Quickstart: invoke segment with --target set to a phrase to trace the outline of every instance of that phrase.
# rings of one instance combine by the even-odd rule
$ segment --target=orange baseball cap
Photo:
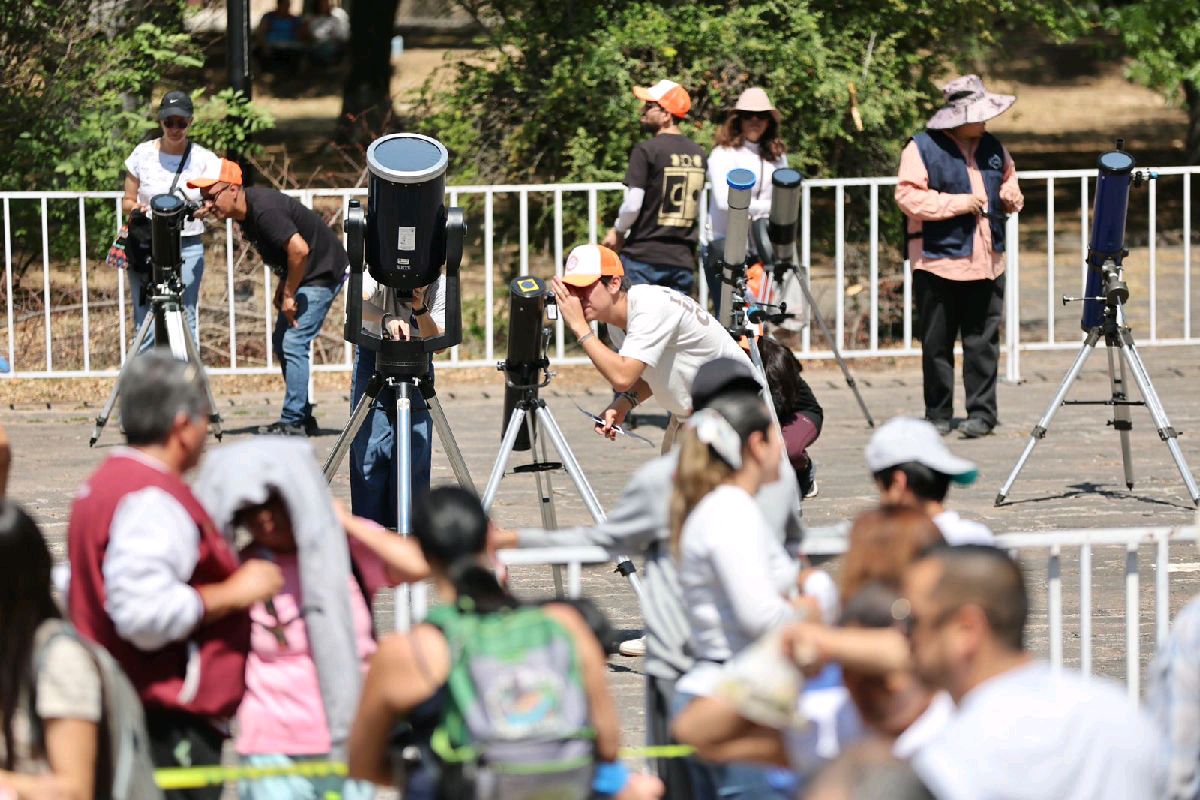
[[[587,244],[575,247],[567,257],[562,278],[563,282],[578,287],[589,287],[603,276],[623,276],[625,273],[619,257],[614,251],[602,245]]]
[[[644,101],[656,103],[675,117],[685,117],[691,108],[691,100],[689,95],[683,87],[674,81],[664,79],[649,87],[634,86],[633,91],[635,97]]]
[[[218,178],[196,178],[187,182],[187,186],[191,188],[203,189],[218,183],[226,183],[240,186],[244,182],[241,168],[237,163],[221,158]]]

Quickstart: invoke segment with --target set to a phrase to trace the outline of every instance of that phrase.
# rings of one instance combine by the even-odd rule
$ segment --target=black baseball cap
[[[161,121],[173,116],[191,119],[194,115],[194,107],[190,96],[182,91],[175,90],[167,93],[162,99],[158,112],[158,119]]]
[[[697,411],[707,406],[715,397],[733,391],[741,390],[757,393],[761,391],[762,387],[748,361],[726,357],[721,357],[708,362],[698,369],[694,377],[691,389],[693,411]]]

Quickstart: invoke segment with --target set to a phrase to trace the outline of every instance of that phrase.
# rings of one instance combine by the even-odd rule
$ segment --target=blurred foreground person
[[[55,636],[56,630],[65,626],[52,596],[51,579],[52,557],[35,522],[17,504],[0,500],[0,797],[4,800],[91,800],[101,789],[96,776],[99,748],[98,725],[102,709],[100,675],[85,646],[68,636]]]
[[[128,675],[144,705],[155,765],[162,767],[219,764],[229,722],[242,698],[249,631],[248,607],[275,594],[283,584],[278,566],[257,558],[241,564],[182,476],[200,461],[205,446],[209,406],[197,368],[158,349],[134,356],[121,375],[121,417],[128,446],[114,450],[78,491],[72,505],[67,542],[71,574],[66,598],[72,622],[82,635],[108,650]],[[165,793],[171,798],[220,798],[220,786]]]
[[[1164,795],[1172,800],[1200,800],[1200,597],[1195,597],[1175,616],[1170,635],[1157,652],[1149,670],[1149,682],[1145,702],[1164,736],[1166,751],[1166,791]]]
[[[578,611],[561,604],[523,608],[500,584],[485,562],[488,521],[477,496],[459,487],[439,487],[415,509],[413,532],[429,565],[442,604],[410,632],[383,639],[371,662],[349,744],[349,775],[384,785],[401,783],[407,800],[434,798],[589,798],[594,788],[600,796],[659,797],[662,783],[646,776],[632,776],[617,762],[619,727],[613,702],[605,681],[605,656],[598,641]]]
[[[1130,701],[1125,690],[1108,681],[1035,660],[1025,648],[1028,599],[1021,567],[1002,550],[978,544],[936,548],[910,568],[905,578],[905,594],[910,610],[906,620],[916,672],[927,685],[947,690],[958,710],[941,733],[917,752],[913,762],[919,776],[939,800],[995,800],[1018,797],[1028,800],[1111,800],[1162,797],[1161,740],[1150,720]]]
[[[12,452],[10,442],[7,434],[2,424],[0,424],[0,500],[3,500],[6,495],[8,482],[12,461]]]

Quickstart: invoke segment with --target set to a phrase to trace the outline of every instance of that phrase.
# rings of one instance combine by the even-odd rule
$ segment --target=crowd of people
[[[971,76],[948,85],[945,106],[903,152],[899,188],[926,327],[925,419],[897,416],[875,431],[865,449],[862,480],[879,501],[850,520],[844,555],[831,567],[805,557],[802,502],[818,493],[812,455],[826,416],[785,341],[756,336],[762,361],[691,296],[700,239],[718,250],[729,199],[714,190],[708,235],[697,230],[700,191],[729,167],[758,170],[751,214],[769,210],[770,172],[786,164],[777,113],[761,88],[743,92],[709,158],[678,127],[692,103],[684,87],[667,80],[635,90],[650,139],[633,149],[619,216],[601,244],[575,247],[550,285],[565,325],[614,394],[595,431],[611,440],[632,410],[652,399],[670,414],[661,454],[638,467],[602,522],[554,531],[506,527],[465,487],[430,487],[429,416],[413,414],[412,537],[396,537],[395,419],[383,397],[351,447],[351,508],[336,502],[303,437],[316,427],[307,395],[308,347],[341,287],[347,252],[318,216],[278,191],[244,186],[240,168],[186,141],[193,110],[186,93],[169,92],[159,109],[163,135],[130,156],[125,204],[130,212],[163,187],[192,193],[204,215],[233,220],[279,277],[275,339],[287,388],[281,418],[254,438],[206,452],[209,409],[201,371],[159,347],[133,356],[119,380],[124,447],[112,450],[75,494],[67,530],[66,570],[58,574],[37,521],[4,495],[10,452],[0,428],[0,800],[158,797],[152,769],[218,765],[229,743],[242,765],[263,771],[238,782],[240,798],[370,798],[376,785],[400,787],[405,798],[872,798],[1002,799],[1200,797],[1199,605],[1188,606],[1157,661],[1145,710],[1114,684],[1041,662],[1028,651],[1029,599],[1024,572],[984,525],[950,509],[949,488],[976,480],[976,465],[949,450],[954,336],[970,348],[964,437],[984,436],[995,425],[993,295],[1001,290],[1002,211],[1021,207],[1011,157],[982,124],[1011,105]],[[588,600],[519,599],[494,561],[497,549],[589,544],[639,561],[644,639],[616,643],[602,612]],[[404,339],[437,337],[446,322],[442,279],[407,296],[375,284],[364,287],[364,322],[376,335]],[[654,746],[645,775],[621,761],[621,725],[605,671],[613,650],[644,657],[646,744]],[[439,603],[408,630],[379,638],[372,611],[380,590],[430,581]],[[352,386],[355,401],[375,369],[369,351],[359,348]],[[216,783],[161,793],[162,797],[216,799],[224,789]],[[199,250],[184,278],[190,290],[203,272],[203,246]],[[344,762],[348,771],[306,769]]]

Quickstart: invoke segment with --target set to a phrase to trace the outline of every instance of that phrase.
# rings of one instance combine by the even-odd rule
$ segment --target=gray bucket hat
[[[986,90],[980,77],[973,74],[956,78],[943,87],[944,105],[927,123],[927,129],[941,130],[954,128],[966,124],[985,122],[1007,111],[1015,101],[1015,96],[990,93]]]

